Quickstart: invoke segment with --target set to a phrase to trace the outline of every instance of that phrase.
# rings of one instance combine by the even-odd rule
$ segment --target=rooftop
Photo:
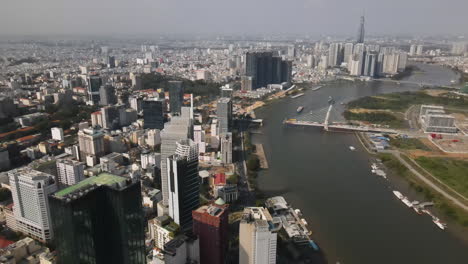
[[[92,185],[111,185],[116,183],[120,183],[126,181],[126,178],[114,175],[107,173],[102,173],[97,176],[93,176],[86,179],[74,185],[68,187],[55,193],[54,196],[61,198],[78,190],[86,187]]]

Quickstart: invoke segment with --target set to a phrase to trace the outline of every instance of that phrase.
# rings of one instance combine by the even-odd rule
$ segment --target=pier
[[[261,144],[255,144],[256,149],[255,153],[258,157],[260,162],[260,168],[263,169],[268,169],[268,161],[267,161],[263,147],[263,145]]]

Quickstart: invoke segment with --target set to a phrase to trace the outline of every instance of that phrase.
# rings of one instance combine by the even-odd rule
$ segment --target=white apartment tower
[[[14,170],[8,172],[11,190],[14,203],[13,213],[17,223],[17,230],[31,237],[45,242],[50,241],[53,237],[48,199],[48,195],[58,190],[54,181],[54,177],[49,174],[34,170],[28,167],[25,167]]]
[[[66,185],[73,185],[81,181],[85,178],[84,173],[85,163],[70,159],[58,159],[56,162],[59,183]]]
[[[243,215],[240,224],[239,249],[239,264],[276,264],[277,239],[277,232],[281,227],[282,225],[274,224],[271,216],[267,209],[259,207],[250,207],[244,209]]]
[[[64,139],[64,133],[62,128],[56,127],[52,127],[54,128],[51,128],[52,139],[59,141],[63,141]]]

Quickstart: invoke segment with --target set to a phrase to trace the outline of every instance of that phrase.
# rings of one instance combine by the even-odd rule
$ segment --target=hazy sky
[[[217,33],[228,34],[251,33],[301,33],[314,35],[323,34],[356,34],[360,16],[364,10],[366,17],[366,29],[367,33],[390,34],[456,34],[468,32],[468,0],[73,0],[2,0],[0,6],[0,34],[103,34],[107,35],[124,34],[152,34],[159,33],[196,34]]]

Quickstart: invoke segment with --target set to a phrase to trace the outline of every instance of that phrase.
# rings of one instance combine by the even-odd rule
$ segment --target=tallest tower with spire
[[[357,43],[364,43],[365,32],[365,28],[364,26],[365,22],[365,18],[364,15],[362,15],[360,20],[360,24],[357,37]]]

